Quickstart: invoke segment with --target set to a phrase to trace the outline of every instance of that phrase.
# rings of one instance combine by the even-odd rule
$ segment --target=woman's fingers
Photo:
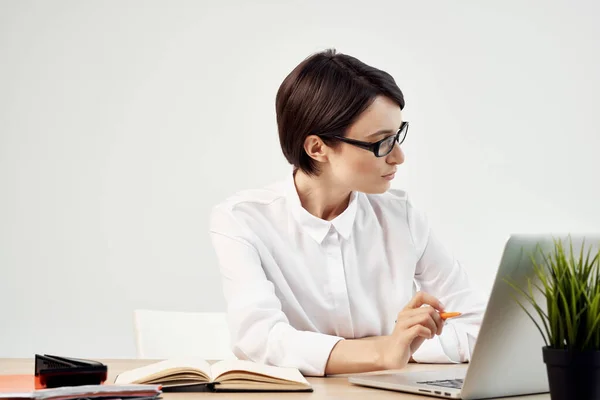
[[[401,319],[397,321],[397,328],[403,331],[407,330],[411,328],[416,325],[420,325],[428,329],[430,333],[428,338],[432,338],[438,332],[438,328],[432,316],[424,309],[423,312],[417,313],[409,316],[405,316]]]
[[[439,336],[442,332],[445,321],[442,318],[440,314],[435,310],[433,310],[433,312],[431,315],[437,327],[437,333]]]
[[[421,325],[414,325],[414,326],[404,331],[402,335],[405,341],[409,346],[415,339],[420,338],[427,339],[431,338],[431,331],[423,326]]]
[[[403,310],[418,308],[424,305],[428,305],[434,308],[440,312],[444,312],[444,308],[440,301],[435,297],[424,292],[417,292],[413,298],[409,302]]]
[[[399,329],[407,329],[416,324],[421,324],[431,330],[435,336],[435,334],[441,334],[443,328],[444,322],[437,310],[429,306],[424,306],[419,308],[406,310],[398,314],[396,324]]]

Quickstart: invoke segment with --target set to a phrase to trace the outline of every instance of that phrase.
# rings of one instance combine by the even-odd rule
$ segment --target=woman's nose
[[[405,156],[403,151],[398,143],[396,143],[393,150],[390,153],[387,157],[386,162],[393,165],[398,165],[403,163],[405,159]]]

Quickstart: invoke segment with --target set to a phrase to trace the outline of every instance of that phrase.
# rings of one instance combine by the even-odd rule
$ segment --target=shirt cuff
[[[274,341],[281,346],[278,350],[272,353],[279,359],[273,359],[268,361],[274,365],[283,366],[291,366],[299,369],[302,374],[308,376],[324,376],[327,363],[331,352],[333,348],[338,342],[345,338],[315,332],[305,331],[297,331],[285,324],[280,324],[273,329],[279,328],[279,334],[272,332],[272,335],[281,339]]]
[[[306,350],[306,358],[309,364],[313,367],[313,371],[307,371],[306,375],[320,376],[324,376],[328,360],[334,347],[340,340],[345,340],[342,337],[332,336],[310,332],[304,332],[307,334],[314,335],[314,339],[313,346],[309,346]]]

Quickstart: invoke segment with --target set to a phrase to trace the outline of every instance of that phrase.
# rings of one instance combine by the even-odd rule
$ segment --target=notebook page
[[[206,376],[211,377],[210,373],[211,369],[209,364],[205,360],[190,358],[178,358],[174,359],[169,359],[131,370],[119,374],[115,381],[116,384],[122,384],[137,383],[140,381],[145,381],[152,377],[167,375],[181,369],[196,369],[202,371]]]
[[[301,374],[297,368],[284,368],[261,364],[245,360],[224,360],[216,363],[211,366],[214,381],[218,381],[218,377],[230,371],[242,371],[269,376],[292,382],[296,382],[309,385],[308,381]]]

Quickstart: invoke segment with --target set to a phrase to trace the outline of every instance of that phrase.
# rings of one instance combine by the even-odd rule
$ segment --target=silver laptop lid
[[[548,382],[546,368],[542,356],[542,348],[545,344],[541,335],[536,326],[515,301],[515,296],[522,300],[511,286],[506,283],[505,278],[510,279],[522,287],[526,287],[527,277],[533,277],[533,267],[530,255],[536,255],[536,247],[538,243],[545,255],[553,248],[553,239],[562,240],[566,246],[569,240],[567,235],[545,235],[512,235],[507,242],[492,290],[472,357],[461,393],[462,399],[472,399],[493,396],[507,396],[548,391]],[[584,238],[586,245],[597,245],[600,241],[600,235],[571,235],[574,252],[579,252]],[[546,309],[543,296],[534,290],[536,300]],[[521,301],[536,319],[538,314],[525,301]]]

